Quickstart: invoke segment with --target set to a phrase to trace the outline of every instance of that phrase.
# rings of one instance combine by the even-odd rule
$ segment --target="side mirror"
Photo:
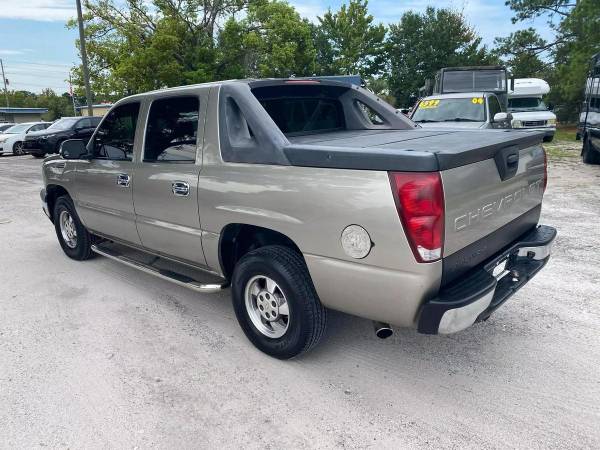
[[[511,113],[499,112],[498,114],[497,112],[493,118],[493,123],[500,122],[508,122],[512,121],[513,117]]]
[[[75,160],[80,159],[87,159],[88,155],[88,152],[84,141],[79,139],[71,139],[63,142],[60,147],[60,155],[65,159]]]

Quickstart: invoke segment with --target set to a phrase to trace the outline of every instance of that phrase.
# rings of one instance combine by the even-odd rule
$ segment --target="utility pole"
[[[71,78],[71,74],[69,72],[69,92],[71,96],[72,100],[73,107],[74,111],[74,115],[77,116],[77,112],[76,103],[72,86]]]
[[[83,69],[83,73],[86,96],[87,104],[88,115],[90,118],[93,114],[92,99],[92,95],[89,78],[89,73],[87,57],[85,45],[85,36],[81,3],[81,0],[76,0],[77,11],[80,40],[80,49]]]
[[[4,90],[6,103],[6,107],[9,108],[9,100],[6,82],[6,79],[4,71],[3,63],[2,59],[0,59],[0,63],[2,75],[4,86]]]

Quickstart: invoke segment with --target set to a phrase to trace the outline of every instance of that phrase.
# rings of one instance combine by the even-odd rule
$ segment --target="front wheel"
[[[289,359],[309,350],[317,344],[323,336],[326,325],[326,311],[319,300],[305,263],[298,253],[286,247],[273,245],[259,248],[246,254],[235,267],[232,279],[232,300],[237,319],[247,337],[258,349],[271,356],[281,359]]]
[[[590,140],[589,136],[585,136],[584,139],[582,153],[582,158],[583,162],[587,164],[591,164],[595,165],[600,164],[600,152],[593,149]]]
[[[16,155],[21,155],[25,154],[23,147],[23,143],[21,142],[15,142],[13,146],[13,154]]]
[[[72,200],[66,196],[61,196],[56,201],[53,213],[53,219],[58,240],[65,254],[69,257],[76,260],[85,260],[90,258],[94,255],[91,250],[92,240],[92,236],[82,224],[75,210]]]

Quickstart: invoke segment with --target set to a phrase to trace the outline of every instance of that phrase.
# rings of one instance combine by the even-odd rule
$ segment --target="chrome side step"
[[[101,243],[103,244],[95,244],[91,246],[91,250],[96,253],[131,267],[181,286],[203,293],[213,293],[223,290],[227,285],[225,280],[220,281],[217,277],[211,274],[206,274],[207,278],[212,278],[211,282],[203,282],[190,276],[165,268],[156,267],[155,262],[161,258],[153,257],[151,262],[145,262],[125,254],[121,251],[119,251],[119,247],[123,248],[123,246]]]

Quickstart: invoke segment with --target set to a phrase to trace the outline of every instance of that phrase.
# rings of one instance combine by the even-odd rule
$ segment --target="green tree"
[[[218,38],[218,69],[216,74],[218,78],[271,77],[309,76],[315,72],[315,58],[316,54],[312,40],[310,24],[299,15],[293,7],[283,1],[273,0],[252,1],[247,8],[246,16],[240,22],[231,17],[226,23]]]
[[[373,78],[366,79],[366,87],[379,97],[383,99],[387,102],[393,105],[396,104],[396,99],[391,95],[388,80],[383,77]]]
[[[218,21],[244,8],[246,0],[132,0],[117,2],[113,0],[88,0],[86,4],[86,41],[90,65],[92,88],[97,98],[108,99],[119,97],[126,94],[172,86],[213,80],[216,54],[214,38]],[[73,73],[79,94],[83,85],[80,67]],[[75,27],[77,22],[71,21],[68,26]]]
[[[21,91],[9,91],[8,96],[11,107],[22,107],[47,108],[48,112],[42,116],[43,120],[51,121],[64,116],[70,116],[74,115],[71,97],[67,92],[60,95],[56,94],[52,89],[44,89],[41,93],[37,94],[32,92],[20,90]]]
[[[580,103],[583,97],[583,89],[592,55],[600,51],[600,2],[596,0],[508,0],[507,5],[516,13],[512,19],[514,23],[530,20],[537,17],[542,17],[546,18],[548,25],[555,33],[554,38],[548,41],[539,41],[533,40],[524,48],[531,53],[541,55],[541,58],[552,61],[553,70],[547,76],[552,87],[550,95],[550,101],[560,106],[558,113],[560,120],[576,120]]]
[[[396,98],[399,106],[407,106],[415,101],[420,87],[424,85],[425,81],[433,79],[437,71],[443,67],[466,65],[484,65],[497,63],[497,58],[481,43],[482,39],[467,23],[462,13],[449,9],[438,9],[428,6],[424,13],[409,11],[403,14],[399,23],[390,25],[388,44],[389,66],[389,82],[391,94]]]
[[[496,47],[495,52],[502,60],[509,70],[512,76],[517,78],[538,77],[547,77],[550,68],[548,63],[543,60],[540,56],[546,49],[548,43],[533,28],[529,28],[512,33],[507,37],[503,38],[496,38],[495,43]]]
[[[375,76],[381,73],[384,68],[384,62],[386,27],[381,24],[375,25],[373,16],[368,13],[368,0],[350,0],[349,5],[343,4],[337,12],[333,13],[330,9],[322,17],[318,17],[319,24],[313,28],[315,44],[317,51],[317,62],[319,73],[325,75],[343,75],[358,74],[365,78]]]

